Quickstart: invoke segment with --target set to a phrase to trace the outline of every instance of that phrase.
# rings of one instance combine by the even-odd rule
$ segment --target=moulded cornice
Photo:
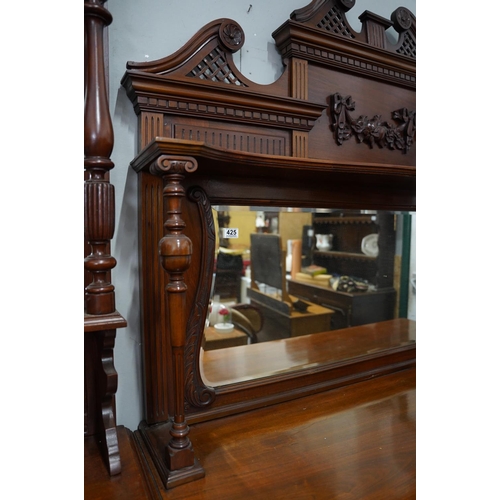
[[[359,73],[413,88],[416,86],[416,60],[354,40],[330,34],[292,20],[288,20],[272,34],[278,49],[284,58],[298,57],[315,63],[334,67],[338,67],[355,73]]]
[[[298,170],[312,172],[316,171],[337,174],[348,174],[415,178],[416,174],[416,166],[360,162],[339,162],[328,160],[259,154],[224,149],[208,145],[201,141],[184,140],[156,137],[133,159],[130,165],[137,172],[147,169],[156,159],[165,154],[182,156],[189,155],[196,158],[199,164],[199,171],[203,170],[204,160],[209,160],[219,165],[228,164],[243,168],[248,167],[253,168],[258,167],[263,168],[269,173],[273,170],[282,172]]]
[[[122,80],[124,86],[137,114],[143,111],[165,112],[199,117],[203,116],[217,118],[227,121],[251,123],[267,126],[277,126],[297,130],[311,130],[317,120],[327,106],[297,99],[260,93],[234,85],[223,85],[205,80],[191,79],[176,80],[159,75],[129,69]]]

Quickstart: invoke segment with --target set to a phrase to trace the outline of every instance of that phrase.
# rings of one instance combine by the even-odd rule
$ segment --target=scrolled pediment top
[[[313,0],[307,5],[299,9],[294,10],[290,15],[290,18],[299,22],[303,22],[307,21],[313,17],[324,5],[329,3],[330,0]],[[355,4],[355,0],[339,0],[337,3],[339,8],[346,12],[352,8]]]
[[[368,62],[380,62],[385,61],[396,67],[400,67],[406,69],[415,69],[415,61],[404,57],[400,54],[376,47],[368,44],[361,40],[344,38],[336,35],[327,36],[319,30],[310,26],[290,20],[285,23],[272,34],[277,46],[283,57],[291,56],[287,52],[297,46],[301,46],[301,53],[293,54],[296,56],[302,55],[302,59],[310,59],[315,57],[316,53],[321,54],[322,49],[349,56],[359,57]]]
[[[221,18],[213,21],[207,24],[203,27],[182,47],[172,54],[163,58],[151,61],[140,62],[128,61],[126,65],[128,70],[137,70],[150,73],[161,74],[167,73],[180,67],[186,63],[204,46],[216,37],[221,47],[228,52],[233,53],[237,51],[243,46],[245,38],[243,30],[239,24],[233,20],[225,18]]]
[[[314,0],[308,5],[291,13],[290,19],[273,33],[278,47],[284,57],[283,48],[290,45],[292,41],[299,41],[296,37],[299,33],[294,34],[285,26],[295,24],[311,29],[314,34],[308,36],[317,36],[317,46],[328,46],[333,38],[340,40],[346,47],[350,44],[363,46],[376,49],[390,57],[416,58],[416,17],[411,11],[404,7],[399,7],[391,14],[391,18],[387,19],[375,13],[368,11],[363,12],[359,17],[363,27],[360,32],[352,28],[345,14],[355,5],[354,0]],[[394,44],[385,32],[391,25],[399,34],[399,40]]]

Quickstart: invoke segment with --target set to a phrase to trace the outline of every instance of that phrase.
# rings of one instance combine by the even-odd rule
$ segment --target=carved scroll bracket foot
[[[105,430],[104,435],[104,439],[99,443],[102,457],[108,470],[109,475],[112,476],[120,474],[122,469],[117,430],[118,429],[114,426]]]
[[[86,435],[95,437],[105,465],[110,475],[115,475],[121,473],[121,462],[115,415],[115,396],[117,388],[117,373],[114,367],[113,354],[116,333],[116,329],[99,329],[101,318],[97,316],[97,319],[85,317],[86,328],[84,340],[85,356],[85,373]]]

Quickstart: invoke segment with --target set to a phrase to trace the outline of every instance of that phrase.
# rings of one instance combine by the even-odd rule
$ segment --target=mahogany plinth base
[[[86,309],[90,315],[101,315],[112,314],[115,309],[115,299],[114,292],[110,292],[108,293],[102,293],[95,295],[87,293],[85,297],[86,305]]]
[[[141,422],[138,429],[134,434],[142,455],[144,461],[150,464],[150,467],[155,469],[165,488],[168,489],[205,477],[205,471],[194,456],[193,465],[177,470],[170,470],[166,461],[166,455],[168,452],[168,444],[171,438],[170,432],[171,426],[171,422],[166,422],[149,426],[146,422]]]
[[[194,463],[195,457],[193,448],[191,442],[188,447],[178,450],[171,447],[167,446],[165,455],[167,462],[168,468],[172,471],[178,470],[182,470]]]

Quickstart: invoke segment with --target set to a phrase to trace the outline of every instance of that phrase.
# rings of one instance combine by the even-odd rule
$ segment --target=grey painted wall
[[[136,141],[137,119],[131,104],[120,85],[128,61],[155,60],[175,52],[208,22],[223,17],[232,18],[242,26],[246,38],[244,48],[234,57],[243,75],[258,83],[265,84],[275,81],[283,70],[271,33],[289,18],[291,12],[308,4],[310,0],[139,0],[108,0],[107,6],[114,18],[109,30],[109,77],[110,109],[114,127],[115,141],[112,157],[115,167],[111,173],[111,182],[115,185],[116,199],[116,228],[112,246],[112,255],[119,261],[113,272],[117,309],[128,320],[128,327],[117,331],[115,354],[115,366],[118,372],[117,411],[117,423],[135,430],[143,416],[141,342],[140,330],[137,201],[137,186],[136,175],[128,165],[137,153]],[[387,0],[381,1],[357,0],[356,5],[346,14],[353,29],[360,31],[359,15],[367,9],[388,19],[397,6],[405,6],[416,15],[416,0]],[[392,29],[387,32],[396,39],[396,33]]]

